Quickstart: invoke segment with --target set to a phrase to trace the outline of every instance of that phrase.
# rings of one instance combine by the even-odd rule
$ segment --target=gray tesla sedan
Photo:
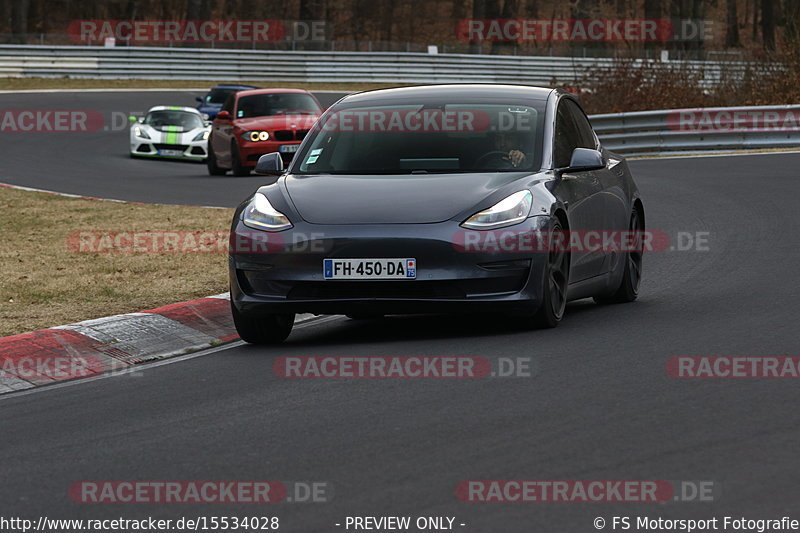
[[[644,222],[644,207],[625,160],[602,147],[576,97],[563,90],[509,85],[461,84],[377,90],[346,96],[327,110],[308,134],[286,170],[278,153],[262,155],[255,171],[272,178],[236,209],[232,224],[229,260],[232,312],[241,339],[258,344],[282,342],[291,331],[295,313],[344,314],[353,317],[414,313],[504,312],[533,327],[555,327],[562,318],[567,301],[592,297],[599,303],[634,301],[641,281]]]

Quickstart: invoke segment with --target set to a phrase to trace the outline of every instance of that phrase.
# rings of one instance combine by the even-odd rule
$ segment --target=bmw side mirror
[[[267,175],[276,176],[281,175],[284,171],[283,161],[279,152],[272,152],[261,156],[258,161],[255,168],[255,173],[263,175]]]
[[[570,164],[566,169],[563,169],[564,172],[571,172],[588,171],[601,169],[606,167],[606,161],[600,151],[586,148],[575,148],[572,154]]]
[[[230,112],[226,111],[220,111],[215,117],[221,120],[230,120],[231,118]]]

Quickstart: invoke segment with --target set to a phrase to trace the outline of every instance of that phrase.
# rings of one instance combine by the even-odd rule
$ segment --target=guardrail
[[[93,78],[98,79],[155,79],[227,81],[319,82],[440,83],[454,82],[515,83],[546,86],[572,84],[583,77],[587,69],[614,65],[614,58],[573,58],[542,56],[519,56],[382,52],[339,52],[126,47],[0,45],[0,76]],[[591,116],[592,124],[607,147],[622,154],[652,154],[673,151],[709,151],[800,146],[800,105],[649,111]],[[634,65],[649,61],[651,65],[667,68],[676,66],[701,74],[701,87],[714,86],[724,73],[735,73],[745,62],[683,61],[655,62],[648,60],[635,60]],[[681,113],[711,113],[708,124],[683,120]],[[793,126],[778,122],[796,118]]]
[[[800,147],[800,105],[783,105],[779,106],[759,106],[665,110],[593,115],[589,117],[594,128],[603,143],[609,150],[625,155],[649,155],[670,152],[709,152],[729,150]]]
[[[587,69],[614,65],[614,58],[580,58],[541,56],[521,56],[384,52],[340,52],[204,49],[153,47],[110,47],[15,45],[0,45],[0,76],[117,79],[141,78],[148,79],[253,81],[266,80],[280,82],[334,82],[428,83],[471,82],[519,83],[546,86],[572,84],[584,76]],[[684,67],[703,74],[702,85],[712,86],[720,76],[722,65],[731,66],[736,64],[707,61],[672,61],[664,63],[650,61],[655,65]]]

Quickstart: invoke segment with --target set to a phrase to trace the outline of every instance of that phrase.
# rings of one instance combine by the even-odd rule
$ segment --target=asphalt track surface
[[[209,176],[205,164],[180,161],[157,161],[146,159],[130,159],[129,154],[129,115],[143,116],[150,107],[157,105],[179,105],[195,107],[195,96],[202,96],[204,92],[180,91],[103,92],[85,92],[0,94],[1,109],[38,111],[57,110],[85,111],[91,117],[102,116],[102,124],[90,118],[86,122],[88,131],[9,132],[9,124],[0,133],[0,140],[3,144],[3,156],[0,160],[0,181],[68,193],[124,200],[173,204],[235,206],[256,189],[263,180],[254,174],[249,177]],[[328,106],[347,93],[315,93],[322,106]]]
[[[594,517],[604,517],[610,531],[612,516],[709,519],[713,517],[800,518],[798,390],[796,380],[678,380],[667,376],[664,363],[674,355],[797,355],[800,285],[797,281],[800,180],[800,154],[762,155],[635,161],[631,164],[645,202],[648,226],[671,234],[708,232],[708,249],[647,254],[640,298],[636,303],[602,307],[585,300],[571,304],[562,325],[551,331],[522,331],[486,318],[398,317],[363,322],[337,317],[304,324],[279,349],[235,345],[204,355],[105,379],[0,398],[1,507],[3,516],[82,518],[214,516],[279,516],[282,531],[340,532],[346,516],[456,516],[456,530],[480,532],[595,532]],[[37,187],[147,201],[234,205],[257,184],[258,178],[207,178],[179,164],[127,161],[124,136],[111,151],[82,146],[77,135],[69,137],[70,150],[58,150],[47,135],[39,149],[53,158],[70,158],[57,177],[36,167],[55,169],[32,148],[11,150],[3,161],[4,180]],[[334,497],[327,503],[283,503],[270,506],[110,504],[80,505],[69,500],[66,488],[78,480],[262,480],[327,482]],[[481,355],[490,358],[531,357],[535,368],[534,377],[466,380],[290,380],[275,378],[272,365],[277,356]],[[472,479],[645,479],[714,481],[717,493],[713,502],[619,503],[464,503],[453,495],[458,481]],[[102,105],[126,105],[118,94]]]

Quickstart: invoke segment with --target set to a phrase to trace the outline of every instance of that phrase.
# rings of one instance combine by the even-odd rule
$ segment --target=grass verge
[[[78,232],[187,231],[228,231],[233,210],[177,206],[147,205],[75,198],[0,187],[0,226],[3,230],[4,245],[0,251],[0,337],[115,314],[132,312],[227,291],[227,260],[224,252],[178,253],[92,253],[75,251],[76,247],[67,245],[71,236]]]

